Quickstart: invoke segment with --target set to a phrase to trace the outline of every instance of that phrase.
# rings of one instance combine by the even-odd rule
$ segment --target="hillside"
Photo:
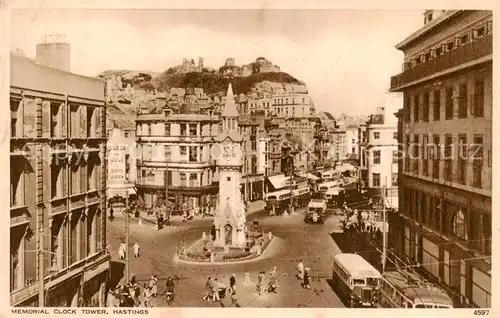
[[[249,93],[254,85],[261,82],[266,81],[278,83],[299,84],[304,84],[287,73],[281,72],[275,72],[257,73],[243,77],[234,77],[231,79],[226,76],[213,72],[195,72],[180,74],[166,72],[151,80],[151,84],[160,91],[168,91],[170,87],[177,87],[181,88],[194,87],[203,88],[207,94],[213,94],[225,91],[230,80],[235,94],[245,94]]]

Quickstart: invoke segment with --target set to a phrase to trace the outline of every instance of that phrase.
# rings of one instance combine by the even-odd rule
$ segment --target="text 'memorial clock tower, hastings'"
[[[222,133],[216,139],[220,151],[217,159],[217,165],[219,172],[219,198],[214,221],[216,231],[215,246],[243,247],[245,244],[245,234],[244,230],[246,219],[246,210],[240,189],[242,176],[241,175],[243,158],[241,147],[242,137],[239,131],[238,122],[238,118],[239,114],[236,108],[231,84],[229,84],[224,108],[221,115],[222,119]]]

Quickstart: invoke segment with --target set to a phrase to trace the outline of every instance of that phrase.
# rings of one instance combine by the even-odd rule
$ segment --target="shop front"
[[[104,295],[105,283],[107,279],[108,272],[105,272],[91,279],[84,284],[82,291],[82,302],[81,306],[86,307],[101,307],[104,303]]]
[[[47,307],[78,307],[78,302],[79,290],[81,279],[81,274],[69,280],[65,281],[50,288],[48,290],[46,293],[46,299]]]

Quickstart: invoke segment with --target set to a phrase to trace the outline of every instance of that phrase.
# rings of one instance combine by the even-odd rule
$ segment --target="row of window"
[[[68,109],[64,103],[55,103],[48,101],[42,101],[41,107],[42,113],[41,121],[42,137],[49,138],[66,138],[66,136],[73,138],[102,138],[101,107],[74,105],[70,105],[70,123],[67,123],[67,113]],[[14,138],[30,137],[34,138],[37,137],[37,109],[36,100],[26,98],[22,100],[10,100],[11,118],[11,136]]]
[[[381,178],[381,174],[379,173],[372,173],[372,187],[382,187]],[[392,187],[397,187],[398,185],[398,173],[392,173],[391,178],[392,176],[391,181]]]
[[[274,101],[274,105],[285,105],[296,104],[296,102],[295,98],[292,98],[290,99],[291,103],[289,103],[289,98],[275,98]],[[305,104],[306,100],[305,98],[301,98],[302,104]]]
[[[172,133],[172,124],[168,123],[163,123],[163,129],[158,128],[158,124],[157,123],[153,133],[153,128],[152,124],[148,123],[149,124],[137,124],[137,136],[154,136],[159,135],[170,136],[174,136]],[[210,130],[210,125],[205,125],[204,124],[202,128],[199,123],[195,123],[191,124],[187,123],[180,123],[179,128],[180,136],[205,136],[210,134],[205,133],[206,129]],[[238,128],[241,134],[246,134],[245,127],[237,127],[237,121],[230,120],[226,123],[229,129],[234,129]],[[251,129],[250,134],[253,135],[257,135],[257,126],[253,125],[249,128]],[[222,124],[219,124],[217,130],[219,133],[222,132],[223,128]]]
[[[491,215],[487,213],[477,210],[468,210],[467,207],[445,200],[441,203],[441,198],[424,192],[409,188],[403,188],[403,213],[407,215],[412,219],[421,224],[429,228],[437,231],[443,234],[453,236],[467,243],[469,247],[483,254],[491,255]]]
[[[275,113],[279,116],[286,116],[286,117],[290,116],[294,117],[297,115],[302,116],[311,114],[311,110],[309,109],[306,110],[306,107],[302,107],[297,109],[297,112],[295,107],[275,107],[273,109]],[[290,111],[289,112],[289,108],[292,110]]]
[[[475,81],[473,87],[467,83],[459,84],[456,92],[452,86],[441,89],[437,89],[430,91],[425,91],[412,95],[406,95],[404,110],[405,121],[410,122],[412,118],[414,122],[429,122],[431,117],[435,121],[441,121],[442,109],[444,106],[444,119],[448,120],[456,118],[467,118],[470,110],[470,114],[475,117],[484,117],[485,84],[483,78]]]
[[[102,215],[100,210],[92,210],[87,216],[77,211],[70,220],[61,216],[55,217],[53,225],[47,235],[47,239],[50,243],[50,251],[49,256],[50,264],[46,267],[51,267],[52,270],[60,270],[86,258],[87,257],[94,254],[102,249],[101,238],[101,219]],[[27,277],[28,273],[33,273],[35,263],[28,263],[27,259],[34,259],[34,251],[26,249],[27,241],[29,239],[24,236],[25,230],[24,226],[11,229],[10,252],[10,292],[15,291],[31,285],[36,282],[36,277]]]
[[[492,21],[488,21],[487,23],[476,28],[465,32],[451,40],[436,46],[426,52],[420,54],[412,58],[408,61],[403,64],[403,71],[410,69],[419,65],[427,62],[441,55],[445,54],[454,50],[459,47],[467,44],[477,39],[483,38],[487,34],[492,33]]]
[[[425,134],[423,135],[413,135],[413,140],[411,140],[409,135],[405,135],[405,144],[404,171],[436,179],[441,179],[441,161],[444,161],[442,178],[446,181],[455,182],[464,185],[469,185],[478,188],[483,188],[483,177],[484,155],[485,151],[483,141],[483,135],[474,135],[472,140],[467,141],[467,134],[459,134],[455,143],[451,134],[444,135],[444,141],[439,134],[433,135],[431,141],[429,135]],[[472,179],[468,174],[468,169],[470,162],[472,165]],[[488,158],[488,165],[490,165],[491,158]],[[456,180],[454,180],[454,171],[456,174]],[[492,156],[489,151],[488,157]]]

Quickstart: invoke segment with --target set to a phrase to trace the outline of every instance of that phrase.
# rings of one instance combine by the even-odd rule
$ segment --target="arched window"
[[[455,215],[453,222],[453,234],[458,237],[462,239],[466,240],[468,239],[467,232],[467,226],[465,218],[463,212],[460,210],[458,210]]]

